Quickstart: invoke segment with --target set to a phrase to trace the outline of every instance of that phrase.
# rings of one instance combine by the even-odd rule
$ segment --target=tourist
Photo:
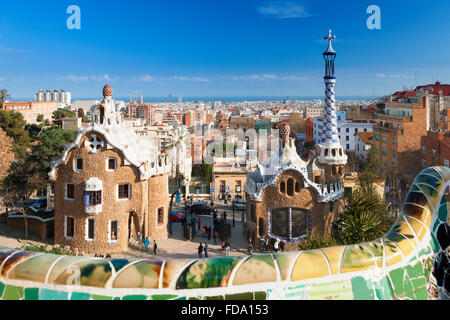
[[[226,223],[227,218],[227,214],[226,211],[224,211],[223,215],[223,219]]]
[[[230,244],[229,240],[226,240],[225,245],[225,255],[228,256],[230,255]]]
[[[268,250],[269,245],[269,241],[267,237],[265,239],[265,250]]]
[[[280,245],[281,252],[285,252],[286,246],[286,244],[283,240],[282,242],[281,240]]]
[[[107,254],[106,257],[107,259],[111,259],[112,258],[111,254]]]
[[[279,241],[280,240],[276,239],[274,245],[274,250],[277,254],[279,250]]]
[[[249,242],[248,249],[248,251],[249,255],[253,255],[253,246],[251,242]]]
[[[153,245],[154,252],[155,256],[157,253],[157,244],[155,239]]]
[[[201,242],[198,248],[198,258],[201,259],[202,259],[203,249],[202,243]]]
[[[212,231],[210,225],[207,230],[208,238],[208,240],[211,240],[211,235]]]
[[[206,234],[206,226],[204,226],[202,230],[202,239],[205,240]]]
[[[260,248],[261,252],[263,252],[264,254],[265,248],[265,240],[262,238],[260,238]]]
[[[148,252],[148,245],[149,247],[150,242],[148,237],[146,237],[144,241],[145,251]]]
[[[208,244],[209,243],[205,242],[204,250],[205,256],[205,258],[208,258]]]
[[[201,227],[201,223],[202,223],[200,218],[199,217],[197,222],[198,224],[198,229],[199,231]]]
[[[217,245],[218,234],[216,229],[214,229],[214,244]]]

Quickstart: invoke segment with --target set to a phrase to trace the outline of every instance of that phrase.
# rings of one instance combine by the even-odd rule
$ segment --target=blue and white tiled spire
[[[336,81],[335,72],[335,65],[336,53],[332,46],[332,42],[336,37],[332,35],[332,31],[330,29],[328,35],[324,38],[329,41],[327,50],[323,53],[326,64],[325,67],[325,76],[324,78],[326,87],[325,98],[324,115],[322,124],[320,127],[321,137],[319,146],[319,160],[321,163],[335,165],[343,165],[347,163],[347,156],[343,148],[340,143],[338,132],[337,122],[335,92],[335,85]]]

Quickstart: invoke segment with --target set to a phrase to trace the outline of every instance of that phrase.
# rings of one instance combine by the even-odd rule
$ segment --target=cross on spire
[[[328,34],[328,36],[325,36],[324,40],[328,40],[329,44],[328,42],[328,47],[327,52],[335,52],[332,47],[332,40],[336,39],[336,36],[332,35],[332,31],[333,30],[329,29]]]

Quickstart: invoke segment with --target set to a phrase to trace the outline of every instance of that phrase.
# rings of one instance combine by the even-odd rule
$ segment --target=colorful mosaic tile
[[[437,287],[442,286],[444,270],[450,264],[443,254],[450,244],[450,227],[446,223],[448,219],[448,205],[442,190],[450,186],[450,168],[427,168],[416,179],[407,198],[402,214],[387,235],[381,239],[367,243],[301,252],[294,252],[244,257],[227,257],[197,260],[176,260],[158,261],[139,259],[105,259],[85,257],[70,257],[19,251],[0,247],[0,298],[6,300],[194,300],[202,299],[211,300],[229,299],[233,300],[296,299],[350,299],[363,300],[414,299],[423,300],[431,298],[428,291],[431,279],[438,279]]]

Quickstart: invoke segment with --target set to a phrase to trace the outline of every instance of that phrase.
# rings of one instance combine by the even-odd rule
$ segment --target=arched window
[[[259,218],[258,221],[258,227],[259,233],[259,237],[263,237],[265,236],[264,225],[264,220],[261,218]]]
[[[100,124],[103,124],[104,120],[105,112],[105,110],[103,106],[101,106],[100,109]]]
[[[286,191],[285,182],[281,182],[280,185],[280,191],[281,193],[285,193]]]
[[[287,192],[288,196],[293,196],[294,194],[294,181],[291,177],[289,180],[288,178],[287,185]]]

